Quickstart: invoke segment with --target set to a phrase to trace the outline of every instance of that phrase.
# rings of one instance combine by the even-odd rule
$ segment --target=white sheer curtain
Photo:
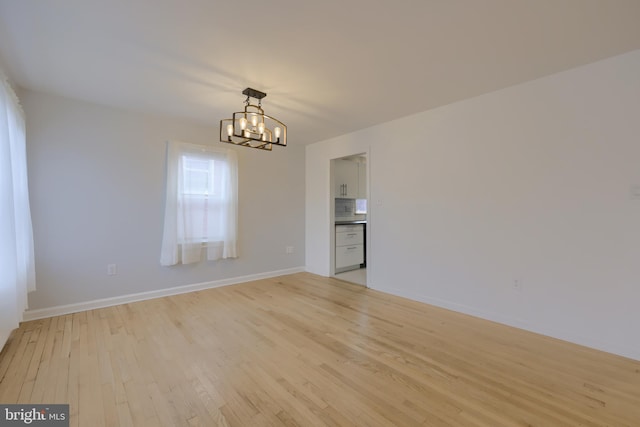
[[[4,345],[11,331],[17,328],[27,307],[27,293],[35,289],[35,276],[33,238],[28,190],[26,155],[25,122],[22,110],[17,98],[4,75],[0,69],[0,348]]]
[[[204,252],[208,260],[237,257],[237,159],[235,151],[216,147],[195,145],[171,140],[167,145],[166,195],[163,238],[161,254],[161,265],[168,266],[180,263],[186,264],[200,261]]]

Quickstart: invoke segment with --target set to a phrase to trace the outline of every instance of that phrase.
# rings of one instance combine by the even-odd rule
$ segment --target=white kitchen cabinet
[[[334,173],[335,193],[335,197],[340,198],[358,198],[359,186],[358,182],[359,176],[359,163],[350,160],[340,159],[334,160]]]
[[[364,224],[350,224],[348,225],[336,225],[335,248],[335,269],[336,273],[342,272],[354,269],[360,268],[360,265],[364,263]]]
[[[350,246],[336,247],[336,272],[348,271],[348,270],[360,268],[360,266],[363,262],[363,258],[364,254],[363,249],[363,245],[348,245]]]
[[[357,244],[363,244],[363,225],[343,225],[339,225],[336,229],[336,246],[345,246]],[[343,227],[340,232],[338,227]]]

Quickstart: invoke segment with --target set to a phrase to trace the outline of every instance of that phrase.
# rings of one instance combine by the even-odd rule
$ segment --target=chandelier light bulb
[[[250,136],[250,132],[248,130],[244,130],[244,136],[245,138],[249,138]]]
[[[242,130],[246,129],[247,121],[248,120],[244,117],[239,119],[240,126]]]
[[[255,127],[256,126],[258,122],[258,118],[257,115],[253,114],[251,118],[252,125]]]
[[[279,138],[281,134],[281,128],[279,127],[275,127],[274,130],[274,134],[276,138]]]
[[[233,134],[234,128],[232,124],[228,124],[230,125],[227,125],[227,132],[228,136],[232,136]]]
[[[260,134],[264,134],[265,126],[266,125],[262,122],[258,124],[258,133]]]

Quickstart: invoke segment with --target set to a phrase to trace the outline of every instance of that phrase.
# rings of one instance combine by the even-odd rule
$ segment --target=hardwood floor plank
[[[71,426],[453,426],[476,427],[517,426],[640,426],[640,362],[602,352],[331,279],[307,273],[297,274],[23,323],[0,354],[0,403],[69,403]]]
[[[8,357],[11,361],[5,374],[0,383],[0,398],[0,402],[8,404],[13,404],[18,403],[20,392],[25,383],[25,379],[27,374],[27,369],[34,346],[33,342],[29,347],[29,343],[32,332],[30,330],[17,335],[18,343],[13,349],[16,352],[13,354],[3,353],[3,357]]]

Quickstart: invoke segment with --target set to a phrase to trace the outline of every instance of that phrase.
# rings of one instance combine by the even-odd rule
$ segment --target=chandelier
[[[234,112],[232,119],[224,119],[220,120],[220,141],[237,145],[266,150],[271,151],[273,145],[286,146],[287,127],[280,121],[264,113],[261,104],[261,100],[268,94],[251,88],[247,88],[242,92],[246,97],[244,111]],[[257,105],[251,103],[250,98],[258,99]]]

